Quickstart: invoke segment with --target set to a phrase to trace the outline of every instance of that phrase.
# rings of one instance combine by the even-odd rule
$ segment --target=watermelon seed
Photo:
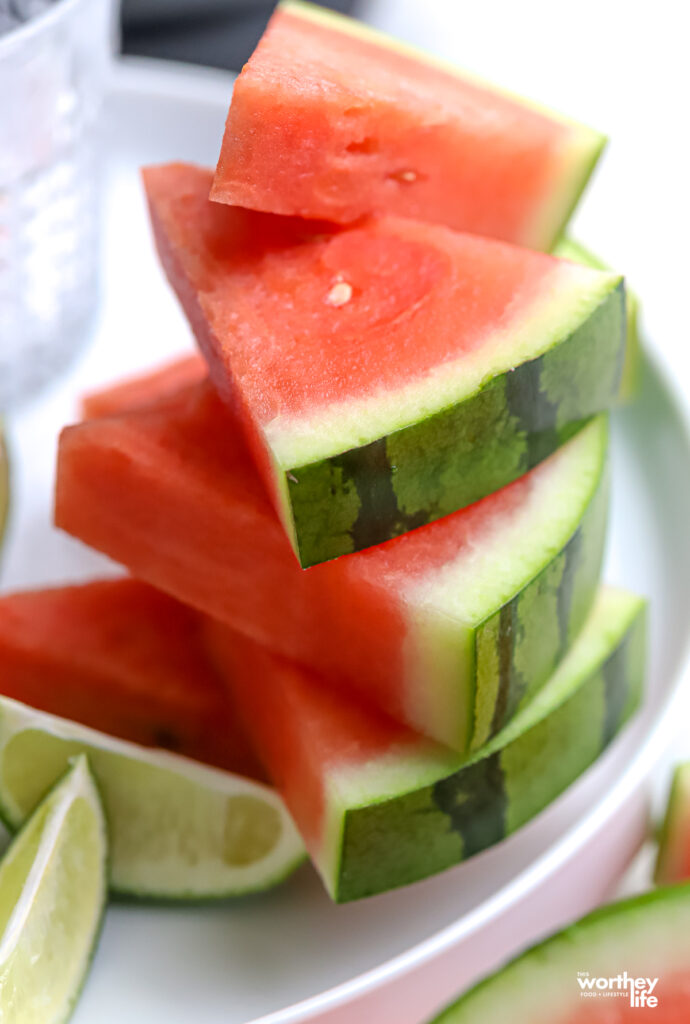
[[[326,298],[327,303],[335,307],[339,307],[344,305],[352,299],[353,291],[352,286],[347,282],[343,280],[338,280],[331,288]]]
[[[418,180],[419,176],[417,172],[411,169],[407,169],[396,172],[390,176],[401,183],[410,184]]]

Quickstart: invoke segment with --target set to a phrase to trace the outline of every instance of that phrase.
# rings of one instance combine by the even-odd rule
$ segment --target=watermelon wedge
[[[549,249],[562,230],[604,146],[600,134],[496,88],[352,20],[307,4],[281,3],[256,50],[236,81],[212,192],[214,200],[276,213],[347,222],[371,213],[394,213],[536,248]]]
[[[674,774],[663,827],[660,838],[655,877],[657,884],[667,884],[690,879],[690,763],[685,763],[676,767]]]
[[[68,587],[16,593],[0,598],[0,692],[37,709],[68,718],[114,736],[148,746],[164,747],[243,775],[262,778],[261,769],[234,712],[220,678],[208,660],[201,643],[198,617],[173,599],[140,582],[127,578]]]
[[[483,498],[523,474],[575,432],[585,418],[609,407],[617,394],[624,348],[624,295],[620,277],[493,241],[457,234],[440,226],[383,218],[342,230],[208,203],[209,173],[186,164],[147,169],[145,181],[158,248],[169,278],[186,311],[221,394],[239,409],[255,460],[303,567],[383,542]]]
[[[645,632],[644,601],[619,590],[604,590],[574,645],[542,691],[505,729],[467,761],[335,692],[318,676],[272,656],[263,649],[209,622],[206,636],[266,769],[287,805],[331,896],[338,901],[355,899],[409,883],[442,870],[500,841],[542,810],[595,760],[639,703],[642,688]]]
[[[633,400],[638,390],[641,369],[642,345],[638,325],[639,301],[635,293],[627,289],[626,294],[626,346],[618,397],[620,402],[627,402]],[[553,254],[563,259],[568,259],[592,268],[606,271],[610,269],[606,263],[579,242],[569,236],[563,236],[553,249]]]
[[[650,892],[600,909],[527,952],[473,988],[433,1020],[433,1024],[581,1024],[686,1024],[690,1018],[690,973],[687,938],[690,927],[690,884],[683,884]]]
[[[480,746],[551,673],[586,617],[598,583],[605,532],[608,497],[606,420],[598,417],[547,460],[503,490],[462,511],[372,549],[302,572],[258,477],[239,424],[208,382],[165,394],[165,375],[160,399],[132,412],[124,395],[125,412],[66,428],[60,440],[55,521],[60,527],[127,566],[133,574],[284,655],[316,667],[348,688],[355,686],[394,717],[456,749]]]

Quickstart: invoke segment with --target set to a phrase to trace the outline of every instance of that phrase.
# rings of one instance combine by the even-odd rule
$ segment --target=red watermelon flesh
[[[92,392],[84,396],[81,403],[83,418],[88,419],[119,414],[130,409],[135,409],[167,394],[172,394],[185,385],[202,382],[207,377],[207,368],[201,356],[196,353],[192,353],[187,356],[181,357],[147,374],[139,374],[112,386]]]
[[[207,619],[204,637],[265,767],[290,810],[330,894],[338,901],[358,898],[411,882],[457,863],[504,839],[550,803],[590,765],[627,719],[640,698],[644,636],[644,601],[620,591],[602,590],[590,618],[540,697],[471,759],[456,754],[393,722],[353,694],[343,695],[316,674],[278,657]]]
[[[664,821],[659,840],[659,847],[655,875],[656,884],[668,884],[690,879],[690,762],[678,764],[675,768]]]
[[[222,681],[208,661],[201,643],[198,616],[175,600],[141,582],[125,578],[67,587],[14,593],[0,598],[0,690],[4,696],[133,742],[165,748],[244,775],[260,778],[264,776],[235,714]]]
[[[690,886],[686,883],[649,891],[622,902],[604,906],[542,942],[478,983],[428,1024],[575,1024],[636,1024],[685,1024],[690,1018],[690,974],[687,939],[690,922]]]
[[[146,169],[144,177],[157,245],[167,274],[185,309],[219,392],[238,409],[257,465],[302,564],[307,566],[366,546],[415,527],[495,491],[535,463],[524,460],[525,435],[534,430],[555,440],[543,457],[559,442],[557,431],[609,406],[609,388],[595,398],[598,384],[579,394],[580,376],[572,383],[573,366],[584,360],[586,377],[592,359],[567,358],[568,394],[564,394],[562,361],[539,382],[539,357],[546,361],[569,341],[578,346],[596,334],[601,367],[597,379],[617,384],[622,333],[619,278],[546,255],[418,222],[382,217],[340,229],[208,202],[210,173],[195,167],[177,164]],[[503,476],[496,478],[496,464],[507,456],[493,451],[497,431],[506,430],[509,423],[515,451]],[[534,425],[522,418],[520,375],[530,366],[530,416],[546,400]],[[456,468],[457,448],[469,435],[477,438],[471,468]],[[375,475],[373,508],[358,488],[361,475]],[[385,496],[397,506],[388,533],[379,534],[386,519],[382,505]],[[491,414],[481,395],[492,382]],[[464,494],[470,471],[477,483],[469,497]],[[427,478],[439,458],[433,485]],[[441,488],[433,502],[429,492]]]
[[[225,392],[235,384],[258,428],[264,428],[278,416],[304,416],[317,407],[421,379],[437,365],[481,347],[501,311],[507,320],[522,313],[539,294],[556,285],[560,265],[556,259],[420,223],[384,218],[341,229],[293,218],[272,217],[241,208],[227,208],[208,202],[209,172],[191,165],[174,164],[144,169],[144,179],[157,242],[169,276],[209,357],[227,368],[222,381]],[[355,299],[338,304],[337,282],[350,284]]]
[[[477,80],[349,19],[304,4],[280,4],[258,46],[236,82],[211,196],[218,201],[267,211],[346,222],[372,212],[390,212],[547,250],[560,234],[603,146],[602,136]]]
[[[690,1019],[690,971],[672,973],[661,978],[655,989],[659,1003],[653,1007],[630,1006],[629,999],[624,998],[616,999],[614,1009],[609,1005],[610,999],[588,1000],[582,1009],[561,1019],[557,1016],[550,1018],[549,1024],[686,1024]]]
[[[242,719],[251,732],[258,753],[273,783],[283,796],[302,834],[304,841],[317,863],[322,860],[329,772],[350,764],[359,766],[391,754],[423,757],[425,752],[434,751],[434,745],[351,694],[346,697],[297,664],[272,656],[266,649],[243,638],[208,619],[204,628],[205,642],[239,708]]]
[[[112,415],[66,428],[60,442],[56,511],[56,524],[127,566],[134,575],[289,657],[318,667],[329,676],[357,686],[388,713],[445,742],[464,749],[475,726],[470,708],[476,635],[496,611],[494,581],[485,580],[476,596],[462,581],[474,575],[475,552],[483,550],[501,567],[499,586],[509,588],[501,600],[510,600],[554,558],[558,559],[598,486],[605,435],[596,421],[540,466],[502,491],[469,508],[351,558],[327,563],[305,572],[298,568],[278,519],[261,484],[237,421],[207,381],[164,394],[145,408],[130,410],[130,393],[117,392],[102,399]],[[525,562],[526,548],[513,576],[501,532],[506,525],[517,529],[525,544],[525,531],[535,531],[535,564]],[[532,615],[545,599],[559,608],[571,599],[560,597],[556,574],[553,587],[542,588]],[[124,400],[123,414],[113,415],[118,393]],[[549,510],[568,494],[567,509]],[[567,581],[576,580],[577,568],[572,567]]]

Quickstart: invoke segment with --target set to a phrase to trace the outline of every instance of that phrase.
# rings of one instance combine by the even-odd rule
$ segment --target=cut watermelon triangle
[[[286,803],[331,896],[338,901],[354,900],[427,877],[495,844],[540,812],[594,761],[637,707],[641,696],[644,667],[645,627],[644,601],[620,590],[603,590],[587,622],[562,664],[536,698],[496,737],[468,761],[416,735],[330,688],[324,680],[209,622],[205,635],[265,766]]]
[[[197,614],[143,583],[125,578],[74,586],[12,594],[0,597],[0,692],[34,708],[68,718],[114,736],[148,746],[163,747],[243,775],[261,778],[262,772],[221,681],[204,652]]]
[[[221,403],[208,381],[169,392],[169,370],[158,377],[130,385],[98,400],[110,415],[65,429],[60,440],[56,512],[57,525],[127,566],[133,574],[288,657],[316,667],[347,689],[357,688],[392,716],[456,749],[476,748],[503,725],[551,673],[586,617],[599,579],[608,504],[606,420],[597,418],[541,465],[500,492],[467,509],[357,555],[301,571],[254,467],[237,418]],[[152,404],[132,411],[131,398],[148,388]],[[125,410],[115,415],[118,394]]]
[[[548,250],[562,230],[604,146],[602,135],[459,71],[355,21],[306,4],[281,3],[258,46],[236,81],[211,195],[221,202],[272,212],[348,223],[369,213],[391,213],[449,225],[457,229]]]
[[[690,927],[690,883],[648,892],[601,908],[529,950],[460,997],[429,1024],[547,1024],[686,1024],[690,1019],[690,978],[687,937]]]
[[[624,350],[624,299],[620,277],[545,255],[415,222],[382,217],[344,230],[209,203],[210,173],[186,164],[147,169],[145,181],[160,256],[210,365],[211,376],[223,396],[239,410],[257,465],[303,567],[380,543],[483,498],[521,475],[573,434],[586,417],[609,407],[617,393]]]

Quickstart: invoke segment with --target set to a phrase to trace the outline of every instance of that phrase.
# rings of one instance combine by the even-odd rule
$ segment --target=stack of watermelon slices
[[[70,644],[54,657],[55,629],[49,625],[21,647],[21,629],[0,634],[0,660],[14,696],[108,729],[108,699],[133,702],[134,716],[113,714],[109,731],[137,728],[150,743],[175,724],[178,747],[200,759],[268,774],[283,796],[332,897],[341,902],[422,879],[494,844],[534,816],[589,767],[637,708],[642,690],[645,608],[641,598],[599,586],[608,507],[608,411],[618,395],[627,347],[623,280],[584,255],[578,262],[549,255],[603,145],[598,134],[439,65],[348,20],[303,4],[280,4],[255,53],[237,80],[216,174],[183,163],[149,168],[143,175],[158,252],[205,358],[192,357],[86,399],[83,422],[65,429],[60,444],[55,518],[60,527],[123,564],[138,581],[96,586],[103,607],[125,608],[120,587],[134,587],[141,618],[151,621],[145,647],[154,661],[167,622],[182,653],[162,651],[156,682],[142,683],[141,659],[117,658],[117,679],[103,670],[110,638],[91,622],[93,659],[65,686]],[[82,621],[91,597],[67,591],[10,598],[19,622],[47,613],[62,624]],[[184,713],[182,664],[189,665],[190,714]],[[42,665],[49,665],[59,692],[40,684]]]

